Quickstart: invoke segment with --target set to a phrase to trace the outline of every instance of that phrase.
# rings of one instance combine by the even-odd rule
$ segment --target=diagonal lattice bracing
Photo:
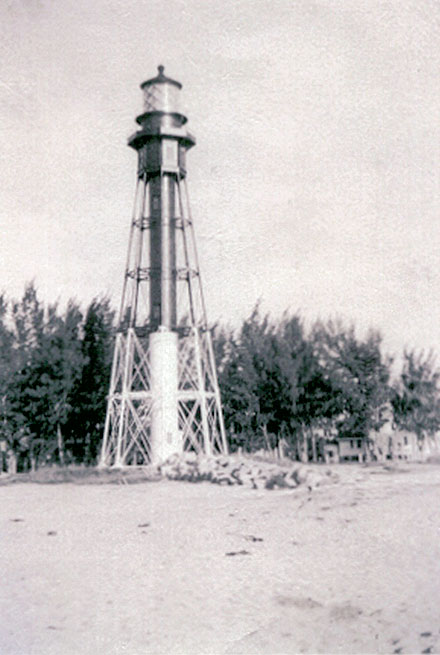
[[[118,335],[114,361],[113,387],[110,391],[108,403],[106,435],[101,455],[101,466],[119,466],[142,465],[151,461],[151,414],[152,402],[148,353],[148,349],[135,334]],[[226,451],[226,443],[221,430],[221,419],[218,389],[215,385],[215,373],[212,369],[209,344],[209,333],[194,328],[179,341],[179,381],[177,393],[178,405],[178,428],[182,437],[182,449],[209,454]],[[124,372],[124,362],[129,363],[131,368],[130,373]],[[196,361],[196,352],[200,362]]]
[[[133,391],[137,389],[142,391],[150,388],[150,372],[148,350],[147,344],[143,345],[141,340],[134,334],[133,340],[134,352],[132,365],[133,369],[131,384],[131,390]]]

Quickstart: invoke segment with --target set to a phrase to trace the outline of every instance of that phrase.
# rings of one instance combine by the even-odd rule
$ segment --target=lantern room
[[[144,96],[144,113],[136,119],[140,124],[144,123],[147,116],[151,117],[152,114],[166,115],[174,117],[176,124],[183,125],[187,119],[181,112],[180,101],[180,93],[182,86],[179,82],[164,75],[164,66],[159,66],[157,76],[144,82],[141,86]]]

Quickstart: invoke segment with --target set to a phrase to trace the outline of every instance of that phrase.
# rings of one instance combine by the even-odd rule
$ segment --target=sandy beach
[[[235,654],[342,653],[440,653],[440,466],[410,465],[389,471],[381,467],[336,466],[341,482],[309,490],[305,488],[271,491],[167,481],[128,485],[18,484],[0,486],[1,566],[0,651],[3,655]]]

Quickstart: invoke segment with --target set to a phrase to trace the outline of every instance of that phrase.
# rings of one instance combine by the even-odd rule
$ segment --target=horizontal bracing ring
[[[139,282],[160,279],[161,275],[161,270],[158,268],[147,267],[133,270],[127,270],[126,277],[139,281]],[[180,281],[186,281],[199,276],[199,272],[197,270],[184,267],[175,270],[176,279]]]
[[[134,220],[133,225],[140,230],[144,230],[149,229],[160,226],[161,222],[160,218],[152,217],[143,217]],[[188,218],[176,217],[169,219],[170,223],[174,223],[176,229],[183,229],[193,224]]]
[[[151,401],[155,398],[151,390],[130,390],[125,392],[114,392],[111,397],[114,402],[119,402],[125,399]],[[192,389],[184,389],[178,388],[177,392],[178,396],[178,401],[182,402],[192,400],[197,400],[202,397],[208,400],[211,399],[215,399],[215,392],[211,391],[201,390],[196,388]]]
[[[191,279],[196,277],[199,276],[199,271],[195,270],[196,269],[184,268],[180,268],[176,270],[177,274],[177,279],[183,281]]]

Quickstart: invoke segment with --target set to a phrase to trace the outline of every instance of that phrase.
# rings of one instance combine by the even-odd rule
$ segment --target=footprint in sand
[[[363,613],[361,609],[348,603],[344,604],[331,606],[330,611],[330,616],[332,620],[341,620],[348,621],[356,619]]]
[[[245,540],[253,542],[263,542],[263,538],[257,537],[256,537],[253,535],[245,535],[244,538]]]
[[[275,597],[275,602],[279,605],[286,607],[294,607],[300,609],[314,609],[322,607],[322,604],[309,597],[308,598],[300,597],[295,597],[284,595],[279,595]]]

